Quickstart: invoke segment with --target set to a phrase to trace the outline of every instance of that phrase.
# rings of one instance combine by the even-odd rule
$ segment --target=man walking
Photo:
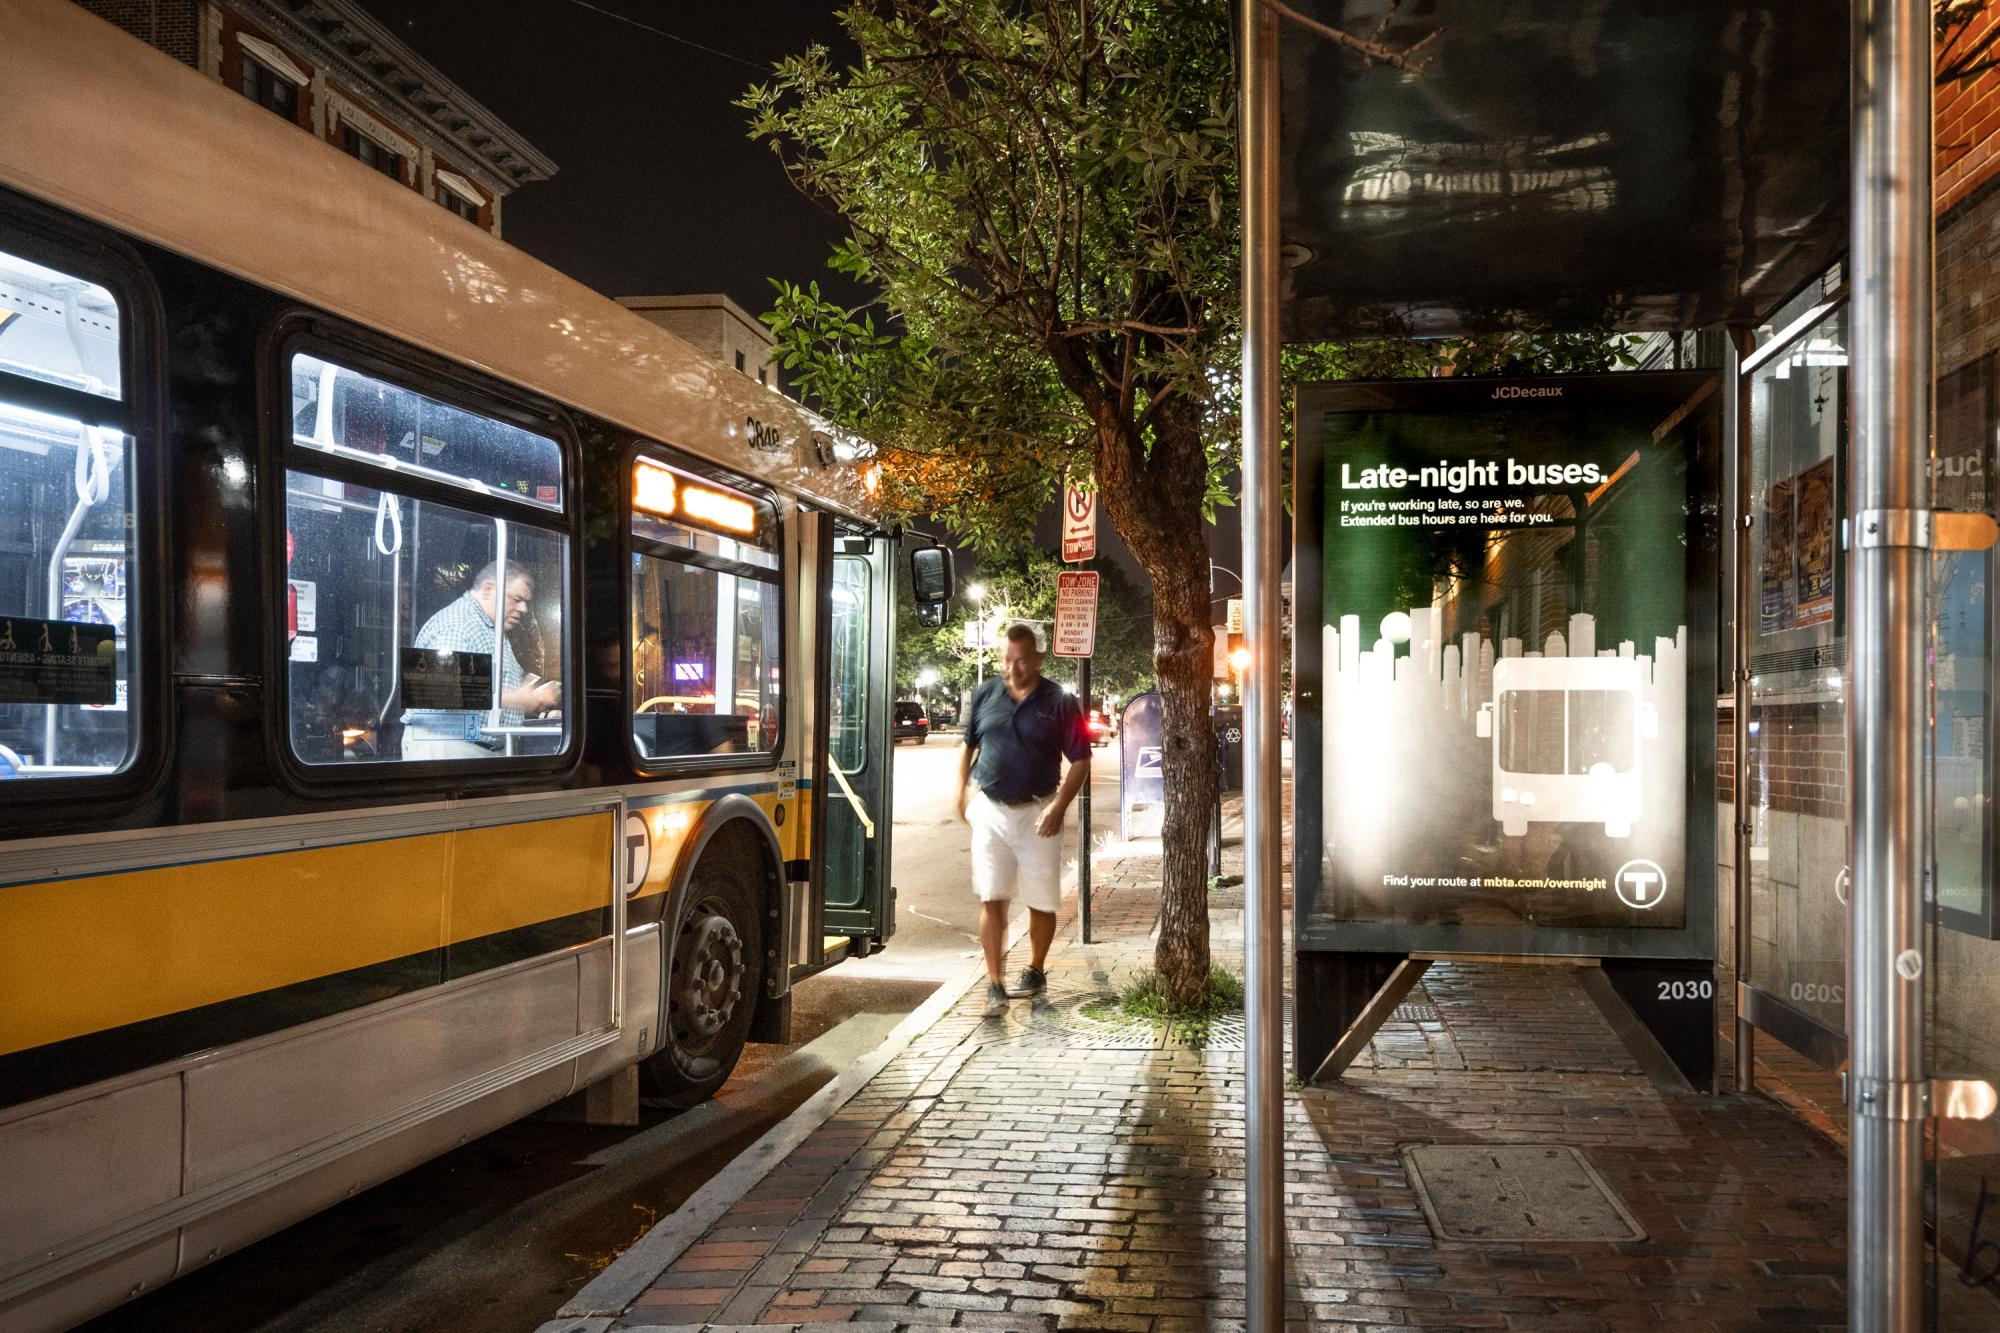
[[[981,937],[989,979],[985,1017],[1001,1017],[1009,998],[1034,998],[1046,989],[1045,965],[1059,909],[1063,820],[1068,807],[1089,777],[1091,748],[1081,709],[1073,697],[1040,674],[1043,656],[1032,628],[1018,623],[1007,631],[1001,674],[986,682],[974,695],[965,728],[959,776],[958,812],[972,827],[971,858],[974,888],[982,902]],[[1028,907],[1031,960],[1011,991],[1003,983],[1002,965],[1009,903],[1018,895]],[[977,782],[978,796],[971,799],[968,782]]]

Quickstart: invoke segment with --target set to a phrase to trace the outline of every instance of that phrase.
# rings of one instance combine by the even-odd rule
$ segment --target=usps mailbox
[[[1126,703],[1120,714],[1119,734],[1120,756],[1120,839],[1129,838],[1129,816],[1136,808],[1164,804],[1161,698],[1157,692],[1147,692],[1136,696]]]

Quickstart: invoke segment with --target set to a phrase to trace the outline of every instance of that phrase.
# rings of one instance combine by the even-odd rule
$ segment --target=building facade
[[[756,318],[727,296],[717,293],[679,295],[618,297],[618,302],[659,327],[683,339],[716,360],[772,388],[781,388],[773,355],[774,341],[768,330]]]
[[[503,201],[516,187],[552,176],[557,165],[350,0],[78,0],[81,6],[244,96],[478,226],[500,234]]]

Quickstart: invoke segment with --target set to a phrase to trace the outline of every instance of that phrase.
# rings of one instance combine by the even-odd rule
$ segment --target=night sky
[[[790,186],[770,149],[747,138],[745,111],[731,104],[777,60],[819,41],[845,62],[854,54],[836,18],[838,0],[674,0],[360,0],[364,7],[558,164],[554,178],[524,186],[504,202],[502,220],[504,239],[609,296],[724,291],[755,316],[770,307],[770,279],[814,280],[844,301],[862,295],[824,268],[829,247],[843,235],[841,224]],[[1211,529],[1210,547],[1225,566],[1238,566],[1234,512],[1224,510],[1222,530]],[[1100,517],[1100,551],[1143,581],[1144,574]],[[1053,550],[1056,527],[1053,506],[1041,526],[1039,545]],[[1235,581],[1223,577],[1217,588],[1233,594]],[[672,37],[617,19],[615,12]]]
[[[849,53],[830,0],[761,0],[751,3],[639,0],[362,0],[364,7],[558,164],[553,179],[524,186],[503,203],[504,238],[609,296],[724,291],[755,315],[770,306],[769,278],[823,279],[827,249],[842,233],[839,224],[789,185],[769,148],[748,140],[745,112],[731,104],[777,60],[819,41]],[[714,54],[613,18],[616,12],[723,54]]]

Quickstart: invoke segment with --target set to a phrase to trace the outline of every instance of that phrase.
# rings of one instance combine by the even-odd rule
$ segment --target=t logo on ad
[[[1614,881],[1614,889],[1620,900],[1630,907],[1643,910],[1655,907],[1664,898],[1666,890],[1666,875],[1659,865],[1649,860],[1640,859],[1626,862],[1618,871]]]

